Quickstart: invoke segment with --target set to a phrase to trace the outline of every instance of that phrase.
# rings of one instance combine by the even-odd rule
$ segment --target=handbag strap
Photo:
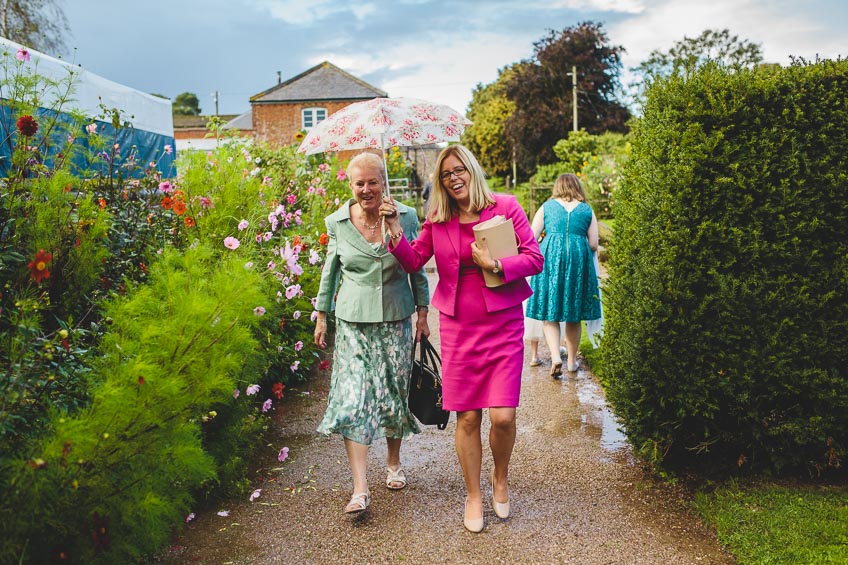
[[[441,380],[440,375],[441,363],[441,359],[438,352],[426,336],[422,334],[418,343],[419,355],[418,359],[421,366],[428,366],[437,370],[435,371],[439,378],[439,384]],[[416,347],[414,346],[412,350],[412,359],[415,360],[415,353]]]

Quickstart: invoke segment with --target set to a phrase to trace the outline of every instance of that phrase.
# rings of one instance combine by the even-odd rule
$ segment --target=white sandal
[[[344,511],[348,514],[357,514],[367,509],[371,501],[370,493],[357,493],[352,496]]]
[[[401,490],[407,486],[407,480],[402,466],[397,468],[394,472],[391,468],[387,467],[388,475],[387,473],[386,484],[387,488],[391,490]],[[394,483],[400,483],[402,486],[393,486]]]

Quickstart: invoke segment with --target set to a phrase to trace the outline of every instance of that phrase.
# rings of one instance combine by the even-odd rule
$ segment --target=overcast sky
[[[410,96],[445,103],[464,113],[475,85],[494,81],[500,68],[532,56],[534,43],[552,29],[558,31],[588,20],[602,23],[612,45],[624,46],[623,69],[637,66],[654,49],[666,50],[685,36],[694,37],[706,29],[724,29],[761,46],[766,61],[788,65],[790,54],[806,58],[848,56],[848,2],[842,0],[350,0],[70,0],[63,2],[71,32],[63,58],[111,80],[145,91],[173,97],[184,91],[197,93],[204,114],[215,113],[212,91],[219,91],[219,114],[236,114],[249,110],[249,97],[276,84],[278,70],[284,81],[325,60],[382,89],[392,96]]]

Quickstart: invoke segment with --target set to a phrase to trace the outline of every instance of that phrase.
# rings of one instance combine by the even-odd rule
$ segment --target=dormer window
[[[304,108],[302,111],[302,129],[306,130],[310,129],[327,118],[327,113],[326,108],[313,107],[311,108]]]

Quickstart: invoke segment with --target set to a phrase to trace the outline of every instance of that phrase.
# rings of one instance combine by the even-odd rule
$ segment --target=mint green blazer
[[[401,320],[411,316],[417,306],[429,305],[429,288],[423,268],[411,274],[406,273],[385,246],[376,250],[366,241],[353,224],[350,217],[350,207],[355,201],[351,199],[338,210],[324,219],[329,237],[327,256],[322,271],[316,306],[318,311],[329,312],[334,309],[337,318],[350,322],[380,322]],[[415,209],[397,202],[403,234],[410,241],[418,237],[419,223]]]

